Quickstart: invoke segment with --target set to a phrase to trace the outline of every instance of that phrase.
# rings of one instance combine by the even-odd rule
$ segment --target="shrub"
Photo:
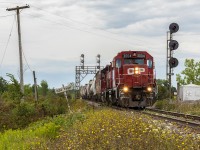
[[[26,103],[22,103],[19,105],[14,109],[13,108],[13,113],[14,119],[18,127],[22,128],[26,126],[31,122],[32,122],[32,118],[35,114],[35,110],[34,105],[33,105]]]

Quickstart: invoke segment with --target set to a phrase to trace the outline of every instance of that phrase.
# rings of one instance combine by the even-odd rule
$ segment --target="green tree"
[[[180,73],[183,75],[183,79],[182,76],[179,74],[177,74],[176,76],[176,80],[179,84],[180,82],[180,85],[184,85],[192,83],[195,84],[200,85],[200,62],[195,62],[194,59],[186,59],[185,62],[185,64],[184,64],[186,68]]]
[[[48,85],[47,81],[43,80],[42,80],[40,84],[41,85],[42,95],[45,96],[47,95],[48,89]]]
[[[23,93],[21,92],[20,85],[17,80],[16,80],[12,74],[7,74],[8,77],[10,77],[11,83],[12,84],[8,84],[8,87],[7,94],[4,95],[7,95],[8,98],[15,101],[15,102],[19,104],[22,97],[23,97]]]
[[[169,84],[167,80],[159,79],[156,80],[156,81],[158,88],[158,92],[157,99],[161,100],[162,99],[169,98],[169,89],[168,91]]]
[[[32,96],[34,91],[33,90],[31,85],[30,84],[26,84],[25,86],[24,84],[24,92],[25,96]]]
[[[6,80],[1,77],[0,78],[0,95],[5,91],[7,90],[8,84]]]

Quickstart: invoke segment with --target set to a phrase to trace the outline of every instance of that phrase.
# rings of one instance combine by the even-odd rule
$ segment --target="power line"
[[[174,36],[193,36],[194,35],[199,36],[200,34],[200,33],[193,33],[189,34],[185,33],[186,34],[178,34]]]
[[[107,30],[97,27],[95,27],[92,25],[85,23],[84,23],[80,21],[75,20],[70,18],[59,15],[56,15],[45,10],[41,8],[34,6],[32,6],[32,7],[43,11],[51,15],[52,15],[62,18],[66,20],[70,20],[71,22],[75,22],[76,23],[85,25],[94,28],[92,29],[97,29],[111,34],[118,35],[120,34],[112,32],[111,32]],[[134,39],[141,42],[143,42],[145,41],[138,39]],[[144,42],[147,43],[147,41]]]
[[[16,14],[11,14],[13,15],[8,15],[0,16],[0,18],[3,18],[15,15]]]
[[[5,49],[3,55],[1,62],[0,67],[1,68],[3,62],[7,49],[11,36],[11,34],[13,29],[14,23],[16,20],[16,16],[15,14],[14,18],[11,28],[11,30],[7,41]]]
[[[95,29],[101,30],[112,34],[116,34],[119,35],[116,33],[114,33],[98,27],[95,27],[92,25],[78,21],[70,18],[59,15],[56,15],[47,11],[43,9],[38,7],[32,6],[33,7],[37,9],[41,10],[51,15],[52,15],[62,18],[66,20],[70,20],[72,22],[79,23],[84,25],[89,26]]]
[[[24,53],[23,49],[22,51],[23,55],[26,63],[29,69],[29,70],[33,72],[33,71],[30,67],[30,65],[29,65]]]
[[[80,31],[96,35],[97,36],[99,36],[114,40],[124,43],[129,44],[131,46],[135,46],[135,45],[139,46],[143,46],[144,44],[133,43],[126,41],[114,38],[104,35],[100,34],[85,30],[70,26],[67,25],[62,23],[57,22],[47,19],[41,18],[40,16],[39,20],[40,19],[51,22],[52,23],[53,23],[64,26],[68,28],[72,28],[71,29]],[[35,16],[28,13],[24,13],[25,14],[33,17]]]

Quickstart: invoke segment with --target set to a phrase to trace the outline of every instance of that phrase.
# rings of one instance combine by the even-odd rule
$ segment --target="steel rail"
[[[159,115],[157,114],[152,114],[144,111],[141,113],[145,114],[150,115],[150,116],[164,119],[174,122],[178,123],[182,125],[189,126],[193,128],[196,128],[194,129],[200,131],[200,123],[188,121],[187,120],[183,120],[176,118],[172,118],[168,116]]]
[[[194,115],[185,114],[176,112],[168,111],[161,110],[152,108],[146,108],[145,110],[156,112],[162,113],[163,114],[167,114],[179,117],[183,117],[183,118],[195,120],[200,121],[200,116]]]

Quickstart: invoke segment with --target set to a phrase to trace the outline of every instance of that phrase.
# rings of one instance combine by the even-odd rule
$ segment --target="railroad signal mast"
[[[171,76],[174,75],[173,70],[173,68],[177,67],[179,62],[178,62],[177,58],[174,58],[173,55],[173,51],[177,49],[179,47],[179,43],[175,40],[173,40],[173,33],[176,33],[179,29],[179,25],[176,23],[171,23],[169,27],[169,31],[167,31],[167,58],[166,67],[167,65],[166,70],[166,77],[169,83],[169,96],[171,99]]]
[[[79,97],[78,96],[78,93],[80,89],[80,84],[83,79],[89,74],[95,74],[103,68],[104,67],[100,66],[100,55],[99,53],[96,57],[96,65],[94,66],[85,66],[84,54],[81,54],[80,59],[80,66],[76,66],[75,71],[76,75],[75,76],[75,98]]]

